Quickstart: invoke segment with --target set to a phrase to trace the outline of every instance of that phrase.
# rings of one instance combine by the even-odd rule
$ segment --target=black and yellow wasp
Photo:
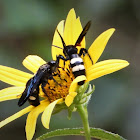
[[[93,65],[93,62],[89,54],[88,53],[88,52],[85,48],[81,48],[79,54],[78,53],[78,49],[76,47],[81,45],[81,43],[86,34],[90,27],[91,23],[91,21],[89,21],[83,29],[83,30],[79,36],[75,44],[76,45],[70,45],[66,46],[66,45],[63,38],[62,37],[58,30],[57,31],[61,39],[63,45],[63,52],[64,56],[62,55],[57,56],[58,59],[61,59],[65,61],[70,60],[70,66],[74,75],[75,78],[79,76],[83,75],[87,76],[86,75],[83,59],[81,58],[82,54],[84,57],[87,53]],[[84,81],[82,81],[77,84],[82,85],[84,84]],[[58,47],[60,46],[52,45],[55,47],[62,49],[62,48]]]

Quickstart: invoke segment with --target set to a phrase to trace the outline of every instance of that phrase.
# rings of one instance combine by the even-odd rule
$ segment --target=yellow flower
[[[108,41],[110,37],[111,37],[115,30],[116,29],[112,28],[104,32],[96,38],[96,39],[92,44],[88,50],[88,52],[92,59],[94,64],[92,66],[92,63],[87,54],[83,57],[86,73],[86,78],[84,76],[78,79],[82,81],[82,78],[86,79],[86,83],[87,82],[95,79],[100,77],[111,73],[119,70],[129,65],[129,64],[127,61],[118,59],[114,59],[106,60],[96,63],[103,52]],[[52,44],[52,56],[54,61],[58,55],[63,55],[64,57],[63,51],[64,50],[56,47],[54,46],[57,46],[63,48],[63,45],[57,31],[58,30],[63,38],[67,46],[68,45],[74,45],[77,40],[79,36],[82,31],[82,25],[81,27],[80,17],[76,18],[76,15],[74,9],[71,9],[67,16],[67,17],[64,25],[64,20],[59,23],[54,34],[54,36]],[[76,92],[74,90],[76,89],[77,85],[75,81],[72,83],[71,87],[72,90],[68,90],[70,91],[68,96],[66,97],[65,102],[67,106],[70,106],[71,105],[73,101],[75,96],[76,96]],[[85,48],[86,45],[85,38],[84,38],[81,43],[81,47],[77,47],[79,52],[80,48]],[[72,88],[74,85],[76,87],[74,88]],[[61,65],[63,65],[62,63],[61,61]]]
[[[40,97],[43,97],[43,99],[37,107],[35,107],[31,105],[13,115],[6,119],[0,122],[0,128],[4,126],[14,120],[20,117],[29,112],[26,122],[26,134],[27,140],[31,140],[35,132],[36,124],[37,119],[39,114],[43,112],[42,117],[42,123],[44,127],[49,128],[49,124],[53,109],[54,109],[55,105],[63,102],[63,98],[66,97],[69,92],[68,90],[71,90],[70,86],[73,80],[73,82],[74,82],[72,73],[66,71],[60,68],[59,69],[60,77],[54,76],[55,80],[60,84],[56,85],[55,86],[56,83],[52,80],[48,81],[50,84],[50,86],[46,85],[45,88],[46,88],[48,97],[46,96],[40,88],[40,94],[39,92]],[[0,90],[0,102],[4,101],[9,100],[21,98],[20,97],[24,90],[27,82],[33,75],[16,69],[5,66],[0,65],[0,80],[4,82],[12,85],[12,87],[10,87]],[[38,56],[34,55],[28,55],[23,61],[23,65],[32,72],[36,74],[36,72],[40,66],[46,63],[43,59]],[[52,88],[56,88],[56,90],[51,90]],[[51,91],[54,94],[50,94]]]
[[[26,134],[27,140],[31,140],[35,132],[36,124],[37,119],[39,114],[43,112],[42,117],[42,123],[44,127],[49,128],[49,124],[53,109],[54,109],[56,104],[62,103],[65,97],[65,102],[67,106],[71,105],[74,99],[77,94],[76,90],[77,88],[77,83],[80,81],[86,80],[86,82],[93,80],[107,74],[114,72],[123,68],[129,65],[128,61],[116,59],[107,60],[96,63],[98,59],[102,53],[109,39],[113,33],[115,29],[109,29],[103,33],[95,40],[91,46],[88,51],[95,65],[92,65],[87,55],[83,58],[84,60],[86,72],[86,76],[79,76],[75,80],[71,72],[67,73],[67,68],[63,69],[59,68],[61,77],[55,77],[57,82],[63,86],[61,87],[54,85],[54,82],[50,81],[51,86],[45,86],[49,96],[48,99],[41,90],[39,95],[43,98],[41,102],[37,107],[31,106],[31,105],[13,115],[6,119],[0,122],[0,128],[12,121],[20,117],[29,112],[26,122]],[[13,86],[0,90],[0,101],[4,101],[9,100],[16,99],[20,98],[21,94],[24,90],[27,82],[34,75],[24,72],[8,67],[4,66],[0,66],[0,80],[7,83]],[[65,22],[65,28],[64,25],[64,21],[62,21],[58,24],[57,28],[66,42],[66,45],[74,45],[76,41],[82,30],[82,28],[79,17],[77,19],[73,8],[69,13]],[[37,56],[31,55],[24,59],[23,64],[26,68],[35,73],[42,64],[46,63],[44,60]],[[52,44],[63,48],[61,40],[57,32],[55,32]],[[53,46],[52,49],[52,56],[54,61],[56,59],[56,55],[63,54],[62,49],[57,48]],[[85,37],[82,42],[80,47],[85,48]],[[56,89],[54,92],[50,89],[55,87]],[[48,92],[52,92],[56,95],[50,96],[52,95]],[[62,66],[62,62],[61,63]]]

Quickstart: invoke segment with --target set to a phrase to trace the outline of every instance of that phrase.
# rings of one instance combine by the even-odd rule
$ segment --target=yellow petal
[[[49,129],[50,117],[51,119],[52,112],[56,104],[62,101],[64,99],[59,99],[57,100],[56,100],[48,105],[42,115],[42,123],[45,128]]]
[[[69,94],[66,96],[65,100],[65,104],[68,106],[70,106],[73,102],[74,99],[77,94],[76,89],[77,91],[78,84],[77,83],[81,81],[86,80],[86,77],[82,75],[83,76],[78,76],[78,77],[74,79],[70,86],[69,90]]]
[[[30,74],[25,72],[12,68],[5,66],[0,65],[0,80],[6,83],[17,86],[22,86],[26,84],[26,82],[33,76]]]
[[[22,61],[24,62],[22,62],[25,67],[34,73],[36,73],[37,69],[38,70],[40,66],[46,63],[43,59],[36,55],[29,55]]]
[[[68,14],[66,20],[65,25],[64,36],[64,40],[67,46],[68,45],[74,45],[75,43],[75,36],[76,30],[75,32],[76,26],[76,15],[74,9],[71,9]]]
[[[77,83],[81,81],[86,80],[86,77],[83,75],[76,77],[71,84],[69,90],[69,92],[73,92],[76,91],[78,84]]]
[[[123,60],[115,59],[111,59],[113,60],[107,60],[96,63],[98,64],[93,65],[89,68],[86,70],[87,74],[87,81],[90,81],[105,75],[112,73],[121,69],[129,65],[129,63],[127,61]]]
[[[40,105],[34,108],[28,115],[26,122],[26,129],[25,127],[26,131],[26,134],[27,140],[31,140],[32,139],[35,132],[36,124],[37,119],[39,114],[43,112],[46,107],[47,106],[48,106],[50,102],[45,100],[46,101],[42,101]]]
[[[65,99],[65,103],[68,107],[72,104],[74,99],[77,94],[77,92],[70,92]]]
[[[23,92],[25,88],[25,86],[21,87],[10,87],[0,90],[0,102],[3,101],[9,100],[16,99],[20,97],[21,93],[23,93]]]
[[[0,128],[11,122],[16,119],[31,111],[34,107],[33,106],[29,106],[27,107],[24,109],[23,109],[20,111],[11,116],[4,120],[0,122]]]
[[[52,45],[54,45],[62,48],[62,49],[52,46],[52,56],[53,60],[56,60],[56,56],[61,55],[63,55],[63,46],[60,36],[58,34],[57,29],[63,38],[64,28],[64,20],[60,22],[57,27],[54,34]]]
[[[112,28],[104,32],[96,38],[96,39],[92,44],[88,50],[88,52],[92,59],[94,64],[96,63],[104,50],[107,43],[110,38],[114,32],[115,30],[116,29]],[[84,59],[86,60],[84,62],[89,64],[84,64],[89,66],[85,66],[88,68],[90,65],[91,67],[91,62],[88,56],[87,54]]]

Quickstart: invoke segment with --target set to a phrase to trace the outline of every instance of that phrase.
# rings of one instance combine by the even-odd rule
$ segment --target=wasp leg
[[[81,47],[79,54],[79,56],[83,55],[84,57],[86,53],[90,59],[92,63],[93,66],[93,61],[87,50],[88,49],[82,48]]]
[[[60,86],[62,85],[58,83],[53,77],[53,76],[57,76],[59,74],[54,74],[56,75],[50,75],[48,79],[51,80],[52,80]]]
[[[64,64],[63,64],[65,68],[65,61],[69,60],[69,58],[65,58],[64,56],[60,55],[58,56],[57,57],[57,61],[59,64],[60,59],[64,60]]]

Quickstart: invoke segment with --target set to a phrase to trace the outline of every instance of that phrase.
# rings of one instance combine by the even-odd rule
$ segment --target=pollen
[[[69,91],[69,88],[74,78],[74,76],[71,69],[68,70],[67,68],[63,69],[65,68],[57,68],[59,69],[55,72],[55,76],[52,77],[55,79],[48,80],[48,84],[47,82],[46,85],[44,87],[44,92],[45,94],[48,98],[50,102],[52,102],[60,98],[64,98],[68,95]]]

